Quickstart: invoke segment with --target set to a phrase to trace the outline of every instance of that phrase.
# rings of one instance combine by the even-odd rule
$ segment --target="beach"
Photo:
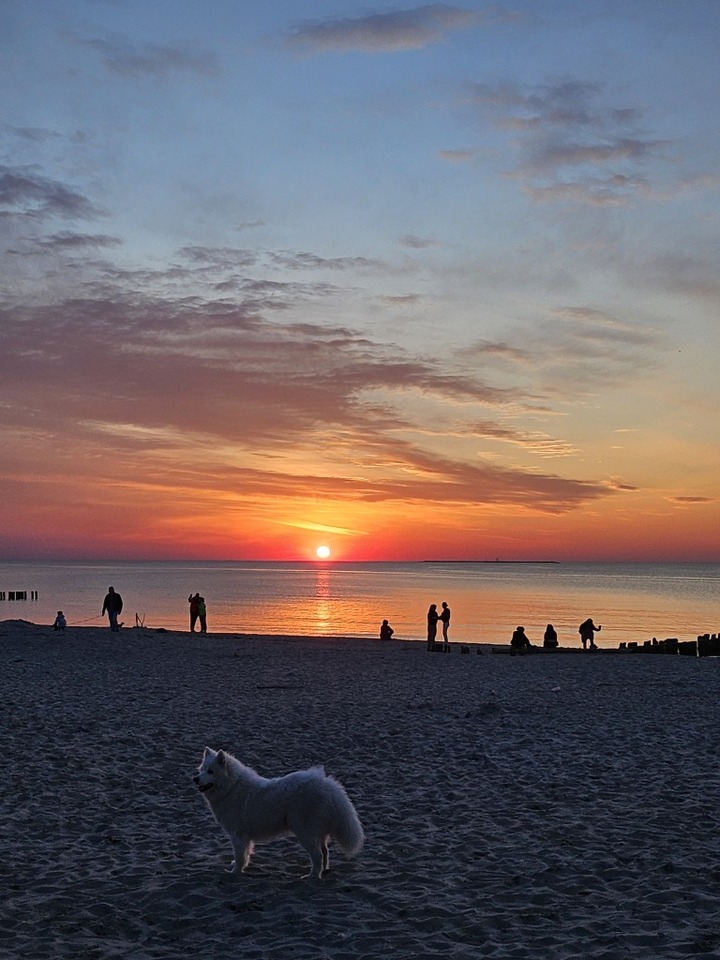
[[[10,957],[149,960],[201,955],[213,960],[382,957],[395,958],[679,958],[717,955],[720,950],[720,839],[717,828],[720,659],[622,653],[615,651],[511,657],[473,646],[467,656],[454,644],[449,655],[429,653],[423,643],[331,638],[206,635],[138,628],[72,627],[61,633],[17,619],[0,622],[3,699],[0,727],[6,760],[0,829],[3,882],[0,954]],[[293,837],[258,846],[246,875],[229,876],[230,845],[192,781],[205,745],[226,749],[267,777],[322,763],[345,787],[366,830],[365,848],[352,861],[333,851],[332,870],[321,880],[301,880],[308,858]]]

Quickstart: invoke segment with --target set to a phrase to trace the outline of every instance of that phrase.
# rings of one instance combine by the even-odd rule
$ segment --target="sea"
[[[541,644],[546,624],[553,623],[562,646],[579,646],[578,625],[589,616],[603,628],[595,637],[599,648],[617,648],[620,643],[672,637],[687,641],[705,633],[720,633],[720,564],[693,563],[463,562],[430,561],[409,563],[165,561],[144,562],[54,561],[0,562],[0,621],[17,619],[51,625],[58,610],[63,610],[69,626],[98,626],[108,622],[99,615],[108,586],[112,585],[124,600],[123,620],[125,628],[188,630],[188,596],[196,591],[206,598],[209,633],[365,638],[377,638],[382,618],[388,618],[399,640],[424,640],[428,604],[447,602],[451,609],[450,641],[507,645],[516,626],[523,625],[532,643]]]

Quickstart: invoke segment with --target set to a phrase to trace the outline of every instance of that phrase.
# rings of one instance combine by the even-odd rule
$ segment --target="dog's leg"
[[[322,867],[323,873],[329,871],[330,867],[329,841],[329,837],[324,837],[321,844],[322,852]]]
[[[234,858],[227,872],[231,873],[244,872],[250,861],[253,851],[253,842],[241,836],[231,836],[230,838],[233,850]]]
[[[324,838],[321,841],[319,838],[296,834],[297,839],[307,852],[311,861],[311,869],[309,873],[303,875],[302,879],[315,877],[322,878],[326,855],[326,848]]]

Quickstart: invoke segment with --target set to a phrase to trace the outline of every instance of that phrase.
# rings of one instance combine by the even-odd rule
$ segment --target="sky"
[[[0,558],[82,558],[303,560],[325,545],[335,560],[483,559],[720,561],[720,433],[718,413],[720,199],[720,4],[715,0],[519,0],[447,3],[258,0],[3,0],[0,4],[0,134]]]

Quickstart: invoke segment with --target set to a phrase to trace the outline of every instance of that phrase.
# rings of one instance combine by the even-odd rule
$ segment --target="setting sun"
[[[321,545],[316,549],[316,554],[319,559],[327,559],[331,556],[331,551],[329,547],[325,545]]]

